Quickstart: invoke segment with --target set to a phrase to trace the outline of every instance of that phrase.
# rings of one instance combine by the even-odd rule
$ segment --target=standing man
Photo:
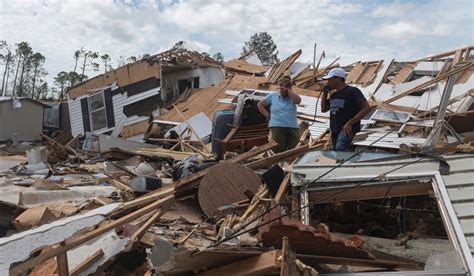
[[[269,122],[268,125],[271,130],[273,140],[277,142],[279,146],[274,150],[277,152],[282,152],[294,148],[297,144],[300,138],[299,131],[299,126],[297,122],[297,115],[296,104],[301,103],[301,98],[299,95],[292,91],[292,85],[290,77],[284,77],[280,82],[279,93],[271,93],[259,102],[257,106],[261,114],[265,116]],[[270,113],[267,109],[267,106],[270,106]]]
[[[366,114],[370,112],[370,106],[362,93],[358,88],[346,85],[345,80],[345,71],[341,68],[333,68],[327,75],[322,78],[328,81],[328,82],[323,91],[321,102],[321,108],[322,112],[326,112],[330,110],[330,127],[333,149],[337,151],[347,151],[356,133],[360,131],[360,121]],[[328,99],[328,92],[332,90],[336,90],[336,92],[332,93]]]

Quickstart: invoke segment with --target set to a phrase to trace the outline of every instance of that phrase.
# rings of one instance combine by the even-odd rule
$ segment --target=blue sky
[[[439,1],[361,1],[297,0],[287,1],[223,0],[215,1],[195,0],[188,1],[114,0],[44,0],[14,1],[0,0],[0,39],[5,40],[11,45],[23,41],[29,42],[34,50],[42,52],[46,57],[46,67],[52,79],[60,70],[71,71],[74,65],[73,52],[81,47],[110,55],[115,66],[120,56],[136,56],[145,53],[153,54],[167,49],[176,42],[182,40],[187,41],[190,48],[212,54],[220,51],[226,59],[238,57],[245,41],[254,33],[264,31],[272,35],[282,58],[300,49],[304,50],[300,61],[312,62],[313,44],[318,42],[318,55],[325,49],[326,57],[322,63],[326,65],[337,57],[341,57],[340,63],[347,64],[357,61],[393,58],[400,60],[411,60],[452,49],[474,44],[474,1],[467,0]],[[95,72],[86,72],[90,77]]]

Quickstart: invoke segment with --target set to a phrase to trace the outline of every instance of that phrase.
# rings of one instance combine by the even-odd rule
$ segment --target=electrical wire
[[[320,199],[315,202],[312,202],[291,211],[263,223],[259,224],[256,226],[239,233],[240,232],[233,232],[235,233],[210,246],[216,246],[224,242],[242,235],[249,232],[256,230],[261,227],[271,223],[291,214],[295,213],[303,209],[308,208],[313,205],[315,205],[328,199],[335,196],[360,187],[363,183],[359,183],[355,185],[334,193],[324,198]],[[424,156],[416,160],[407,164],[404,164],[385,173],[382,175],[385,175],[400,169],[409,165],[417,163],[426,158],[425,156]],[[369,179],[368,182],[375,180],[381,176],[376,176],[376,177]]]
[[[366,150],[370,148],[376,143],[394,131],[393,130],[380,137],[367,146],[361,150],[356,152],[348,158],[344,160],[336,166],[333,167],[327,171],[311,182],[306,184],[298,189],[294,194],[290,195],[286,195],[284,199],[279,202],[271,207],[261,214],[253,219],[242,226],[236,231],[228,237],[223,239],[216,244],[217,245],[233,238],[233,235],[238,233],[254,222],[263,217],[263,216],[279,206],[283,205],[283,203],[292,198],[296,196],[300,193],[307,187],[315,183],[319,180],[345,163]]]

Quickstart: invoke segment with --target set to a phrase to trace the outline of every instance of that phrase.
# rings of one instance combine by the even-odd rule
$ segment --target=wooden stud
[[[276,272],[277,258],[277,250],[273,250],[268,252],[260,254],[260,255],[226,265],[210,270],[197,274],[203,276],[241,275],[262,275],[267,274],[272,272]]]
[[[100,249],[92,255],[84,260],[83,262],[78,265],[71,271],[70,275],[73,276],[77,276],[82,272],[87,269],[91,265],[103,256],[104,256],[104,253],[102,249]]]
[[[58,276],[68,276],[69,274],[68,260],[67,255],[67,251],[63,251],[65,252],[62,252],[56,256],[57,262],[57,268]],[[59,248],[61,248],[63,245],[64,247],[64,242],[62,242]]]
[[[184,121],[187,125],[189,129],[193,132],[196,137],[200,142],[204,150],[205,150],[205,146],[204,141],[203,143],[201,139],[200,141],[198,134],[197,133],[188,121],[177,107],[174,103],[173,106],[178,114]]]
[[[468,68],[474,63],[472,61],[459,67],[449,71],[442,75],[430,80],[404,92],[383,102],[383,103],[388,104],[413,93],[427,87],[444,79],[463,71]]]
[[[136,232],[131,235],[133,236],[129,237],[133,240],[139,240],[148,229],[150,227],[154,224],[163,213],[158,210],[153,213],[153,214]]]

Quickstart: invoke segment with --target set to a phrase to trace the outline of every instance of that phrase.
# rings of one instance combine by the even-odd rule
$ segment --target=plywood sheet
[[[413,73],[413,69],[415,66],[415,64],[413,63],[407,63],[409,64],[405,64],[405,65],[394,78],[392,81],[397,84],[403,83],[409,79]]]
[[[347,75],[346,78],[346,83],[353,83],[357,77],[362,71],[364,67],[364,63],[357,63]]]
[[[201,181],[199,187],[198,195],[199,203],[203,211],[208,217],[212,217],[219,207],[227,205],[246,199],[245,191],[249,190],[255,194],[262,183],[260,176],[253,171],[240,164],[228,163],[224,162],[211,167]]]

